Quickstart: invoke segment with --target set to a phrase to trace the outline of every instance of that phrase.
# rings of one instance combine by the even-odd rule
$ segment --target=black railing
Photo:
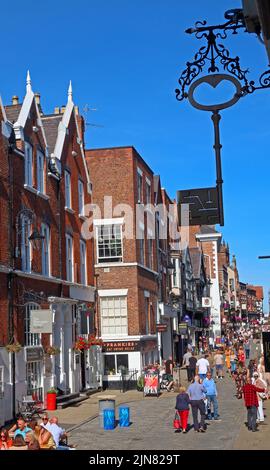
[[[137,384],[137,380],[138,370],[135,369],[127,371],[125,369],[121,369],[120,374],[120,392],[124,393],[130,389],[131,382],[133,382]]]

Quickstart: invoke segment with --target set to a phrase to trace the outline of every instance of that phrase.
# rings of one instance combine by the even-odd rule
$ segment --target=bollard
[[[110,397],[114,397],[107,395],[109,396],[104,396],[100,399],[99,400],[99,424],[101,429],[103,426],[103,413],[104,409],[113,409],[115,414],[115,400]]]
[[[129,407],[125,406],[121,406],[123,407],[119,407],[119,426],[122,427],[129,427],[130,423],[130,411]]]
[[[103,426],[104,430],[113,430],[115,427],[115,410],[113,409],[104,409],[103,412]]]

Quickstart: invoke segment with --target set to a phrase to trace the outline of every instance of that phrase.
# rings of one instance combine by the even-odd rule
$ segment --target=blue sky
[[[87,144],[90,148],[113,146],[134,145],[155,172],[161,175],[163,185],[173,198],[177,189],[215,185],[212,123],[209,114],[193,109],[188,102],[177,103],[174,92],[180,72],[198,49],[201,41],[184,33],[186,28],[194,25],[195,21],[205,19],[210,23],[222,23],[224,10],[241,6],[241,0],[195,0],[188,2],[173,0],[56,0],[43,2],[14,0],[12,4],[6,2],[1,5],[1,63],[0,90],[4,103],[8,104],[15,93],[22,99],[25,89],[26,70],[30,69],[34,91],[40,92],[44,112],[52,112],[54,107],[65,104],[69,78],[73,83],[74,100],[82,109],[86,104],[99,110],[88,112],[87,121],[104,127],[88,127]],[[259,261],[256,256],[270,253],[269,181],[270,175],[270,130],[269,123],[270,91],[264,90],[242,99],[232,108],[222,113],[221,130],[224,187],[225,225],[222,231],[231,248],[231,254],[236,253],[241,281],[265,285],[265,308],[268,302],[267,293],[269,286],[270,260]],[[250,77],[256,77],[267,68],[268,61],[265,50],[255,37],[242,32],[236,36],[230,36],[225,43],[233,55],[240,55],[244,68],[250,68]]]

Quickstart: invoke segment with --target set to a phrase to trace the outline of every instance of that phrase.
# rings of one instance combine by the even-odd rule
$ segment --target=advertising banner
[[[159,376],[158,374],[146,373],[144,376],[144,395],[154,395],[158,396],[159,392]]]

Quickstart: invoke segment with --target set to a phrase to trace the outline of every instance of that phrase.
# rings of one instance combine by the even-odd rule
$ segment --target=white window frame
[[[74,254],[73,245],[73,238],[70,234],[66,234],[66,280],[70,282],[73,282],[74,280],[74,263],[73,258]],[[69,259],[69,245],[71,248],[71,256]]]
[[[122,223],[112,223],[110,224],[100,224],[96,226],[96,248],[97,262],[98,264],[102,263],[106,263],[123,262],[123,240]],[[113,256],[112,257],[109,253],[107,257],[106,255],[102,256],[100,254],[100,250],[105,251],[106,245],[108,245],[108,249],[112,252],[112,245],[104,243],[102,244],[100,235],[102,235],[101,230],[105,231],[110,230],[111,226],[111,232],[109,232],[109,236],[108,240],[110,241],[112,240],[111,236],[116,227],[120,227],[120,242],[116,248],[121,248],[121,254]]]
[[[86,285],[87,285],[87,250],[86,243],[84,240],[80,240],[80,280],[81,284]]]
[[[41,226],[41,234],[46,237],[42,241],[42,274],[46,276],[50,276],[51,261],[50,258],[50,228],[48,224],[42,223]]]
[[[70,209],[72,208],[71,201],[71,173],[67,170],[65,170],[65,207]]]
[[[146,204],[151,204],[151,184],[149,180],[147,178],[146,180]]]
[[[144,266],[145,264],[145,243],[144,232],[144,228],[140,227],[139,228],[140,235],[138,240],[139,244],[139,263]]]
[[[22,216],[21,219],[21,270],[25,272],[31,272],[32,250],[31,244],[29,238],[31,234],[31,227],[32,223],[30,219],[26,216]]]
[[[38,333],[31,333],[30,330],[30,311],[40,309],[40,307],[38,304],[31,302],[25,306],[24,327],[24,342],[25,346],[37,346],[41,345],[41,335]]]
[[[45,189],[44,180],[44,162],[45,164],[44,154],[39,150],[37,150],[37,189],[40,193],[45,194],[45,192],[44,187]]]
[[[126,337],[128,334],[128,313],[127,296],[120,296],[104,296],[100,297],[101,328],[101,333],[102,337]],[[123,300],[125,302],[125,306],[123,308],[122,304]],[[113,303],[113,309],[108,302]],[[119,325],[115,324],[117,323],[116,319],[119,319]],[[117,326],[121,330],[117,332]],[[104,314],[104,310],[107,310],[106,315]],[[123,310],[126,314],[121,314]],[[107,307],[105,303],[105,302],[107,302]],[[118,307],[116,306],[118,301]],[[127,320],[124,322],[123,320]]]
[[[84,184],[82,180],[80,178],[78,181],[78,195],[79,211],[79,215],[85,216],[84,215]]]
[[[143,204],[143,172],[139,169],[141,168],[137,168],[137,201],[138,203]]]
[[[25,142],[25,163],[24,168],[25,172],[25,184],[31,187],[33,187],[33,149],[32,145],[27,142]]]

